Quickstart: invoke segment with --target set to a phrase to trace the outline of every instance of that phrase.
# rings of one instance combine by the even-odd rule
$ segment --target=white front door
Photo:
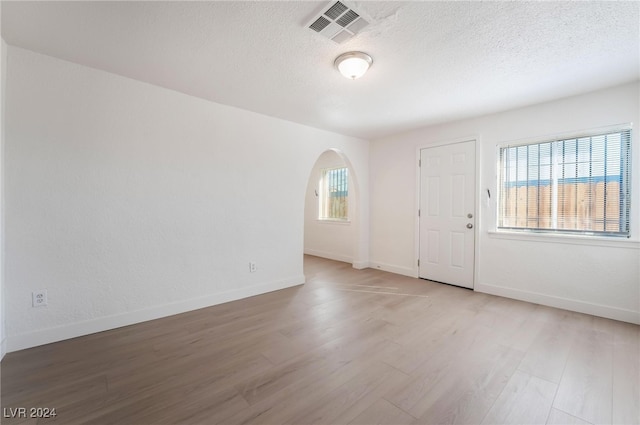
[[[475,140],[447,145],[422,149],[420,153],[420,167],[419,276],[426,279],[473,289],[474,277],[475,209]]]

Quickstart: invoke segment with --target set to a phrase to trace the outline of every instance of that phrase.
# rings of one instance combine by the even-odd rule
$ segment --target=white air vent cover
[[[352,37],[369,24],[363,17],[340,1],[332,2],[329,5],[310,21],[307,26],[312,30],[332,40],[337,43],[342,43]]]

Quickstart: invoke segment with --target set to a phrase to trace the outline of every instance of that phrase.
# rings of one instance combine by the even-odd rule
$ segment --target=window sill
[[[509,231],[499,230],[501,231],[493,230],[488,232],[489,237],[499,239],[518,240],[538,242],[545,242],[560,243],[578,245],[585,245],[622,248],[635,249],[640,249],[640,241],[623,238],[581,235],[555,234],[545,233]]]
[[[350,220],[334,219],[317,219],[316,222],[324,224],[339,225],[348,225],[352,224]]]

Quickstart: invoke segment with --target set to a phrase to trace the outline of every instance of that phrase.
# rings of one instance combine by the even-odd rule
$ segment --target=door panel
[[[451,250],[451,266],[460,268],[464,267],[465,263],[464,259],[465,253],[465,234],[460,232],[451,232],[450,234],[451,244],[450,242]]]
[[[439,231],[433,230],[428,230],[428,240],[427,242],[428,246],[426,256],[426,262],[433,264],[439,264]]]
[[[475,232],[475,141],[460,143],[435,147],[421,150],[420,187],[420,258],[419,277],[473,289]]]

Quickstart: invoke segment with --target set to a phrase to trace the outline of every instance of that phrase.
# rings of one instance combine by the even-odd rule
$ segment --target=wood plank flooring
[[[374,270],[355,270],[348,264],[307,256],[305,260],[305,285],[166,318],[8,354],[1,363],[2,424],[355,424],[640,424],[640,326],[633,325],[502,298]],[[20,407],[56,408],[56,419],[7,418]]]

